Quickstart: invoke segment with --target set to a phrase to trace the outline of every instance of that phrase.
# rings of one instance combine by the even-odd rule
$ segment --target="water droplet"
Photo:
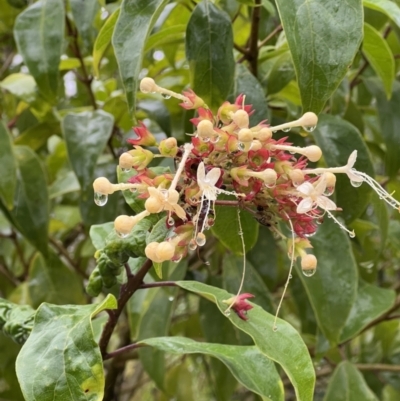
[[[127,173],[131,171],[131,168],[121,168],[121,171],[125,173]]]
[[[169,193],[168,195],[168,190],[164,189],[160,189],[160,192],[165,199],[168,199]]]
[[[173,226],[175,224],[175,220],[170,216],[168,219],[168,224],[169,226]]]
[[[314,236],[316,233],[316,231],[313,232],[304,234],[306,235],[304,236],[308,238],[309,238]]]
[[[309,277],[313,276],[315,274],[316,270],[316,268],[312,268],[310,269],[303,269],[302,271],[304,276]]]
[[[229,317],[231,313],[230,310],[231,309],[227,309],[224,313],[225,316]]]
[[[116,230],[115,231],[118,237],[122,238],[123,239],[128,237],[129,235],[129,233],[123,233]]]
[[[198,246],[204,246],[206,242],[206,236],[202,233],[198,233],[196,237],[196,242]]]
[[[354,238],[356,235],[354,231],[353,231],[349,233],[349,237],[352,238]]]
[[[289,132],[291,129],[291,127],[286,127],[288,128],[283,128],[282,131],[285,132]]]
[[[303,126],[303,129],[308,132],[313,132],[315,130],[316,126]]]
[[[277,133],[277,130],[275,130],[271,132],[274,134]]]
[[[292,279],[293,276],[291,274],[288,276],[289,280]]]
[[[173,260],[174,263],[178,263],[182,260],[182,256],[181,256],[178,258]]]
[[[173,298],[175,297],[171,296],[167,299],[171,302],[175,299]]]
[[[137,188],[130,188],[130,190],[132,193],[136,193],[137,192]]]
[[[245,148],[245,144],[242,142],[238,142],[238,145],[237,146],[240,151],[243,151]]]
[[[274,331],[272,332],[277,332],[278,328],[275,324],[272,329]]]
[[[192,250],[193,251],[197,249],[197,244],[195,240],[193,239],[191,240],[190,241],[188,245],[189,250]]]
[[[324,192],[323,194],[326,196],[331,196],[334,192],[334,187],[327,187]]]
[[[208,218],[207,223],[208,227],[212,227],[215,223],[215,219],[213,218]]]
[[[351,185],[356,188],[361,186],[362,185],[362,181],[356,181],[350,180]]]
[[[217,134],[216,136],[211,137],[210,142],[213,144],[215,144],[219,142],[220,138]]]
[[[210,142],[210,138],[208,137],[201,137],[202,142],[206,143]]]
[[[167,100],[171,98],[171,95],[163,93],[160,95],[165,99]]]
[[[94,200],[95,204],[99,206],[105,206],[108,200],[108,196],[107,194],[103,194],[96,192],[94,194]]]

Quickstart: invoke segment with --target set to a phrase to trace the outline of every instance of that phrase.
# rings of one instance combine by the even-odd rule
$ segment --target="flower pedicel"
[[[178,261],[190,251],[205,245],[206,239],[204,232],[211,227],[217,217],[214,206],[219,203],[240,208],[252,213],[255,219],[268,227],[277,235],[287,240],[289,257],[291,261],[290,272],[284,290],[286,291],[295,259],[300,256],[302,270],[305,276],[312,276],[317,269],[317,258],[308,252],[312,247],[307,238],[314,235],[326,214],[353,238],[355,233],[347,229],[333,213],[342,210],[329,198],[334,192],[336,180],[335,174],[346,174],[353,186],[357,187],[365,181],[386,203],[400,211],[400,203],[384,190],[376,180],[364,173],[354,169],[358,150],[351,152],[346,166],[312,169],[307,167],[308,161],[316,162],[323,156],[319,146],[296,147],[282,138],[277,140],[273,138],[273,133],[279,130],[286,132],[295,127],[301,127],[310,133],[315,129],[318,119],[314,113],[308,112],[295,121],[271,127],[264,120],[255,126],[250,126],[249,117],[252,113],[251,105],[245,105],[245,96],[240,95],[233,104],[225,101],[214,116],[202,99],[190,90],[181,95],[158,86],[151,78],[144,78],[139,86],[143,93],[159,93],[166,98],[174,97],[182,101],[181,106],[187,109],[195,109],[198,115],[191,120],[196,129],[189,143],[179,147],[173,137],[158,143],[159,155],[141,147],[157,145],[155,138],[142,123],[135,130],[138,138],[129,140],[134,149],[121,155],[118,166],[125,172],[133,171],[128,183],[112,184],[104,177],[97,178],[93,183],[96,204],[103,206],[107,201],[108,196],[119,190],[137,191],[139,197],[145,199],[145,210],[134,216],[118,216],[115,221],[115,230],[122,237],[126,237],[137,223],[151,214],[166,211],[168,215],[167,224],[170,230],[169,237],[160,243],[154,242],[147,245],[145,252],[147,257],[157,263],[167,260]],[[156,157],[173,157],[177,166],[175,174],[155,174],[146,166]],[[233,309],[241,319],[247,320],[245,313],[253,307],[246,300],[251,294],[240,294],[241,284],[238,295],[224,302],[229,305],[227,311]],[[287,224],[292,234],[289,239],[277,229],[277,224],[282,221]],[[233,200],[217,201],[220,194],[233,195]]]

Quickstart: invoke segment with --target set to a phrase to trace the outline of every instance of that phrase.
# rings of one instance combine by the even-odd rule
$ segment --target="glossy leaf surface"
[[[306,347],[297,331],[285,321],[278,319],[278,329],[275,333],[272,329],[273,325],[274,317],[255,304],[252,310],[248,311],[248,321],[243,321],[232,311],[227,318],[238,328],[251,336],[262,354],[281,365],[290,379],[295,389],[296,394],[298,401],[311,401],[313,397],[314,379],[315,381],[314,369]],[[215,303],[222,314],[227,309],[227,305],[223,301],[229,299],[232,295],[221,289],[197,282],[189,281],[181,281],[177,283],[180,287],[198,294]],[[265,341],[265,336],[268,336],[269,341]]]
[[[16,169],[16,162],[12,146],[11,137],[3,122],[0,121],[0,164],[2,167],[2,173],[0,176],[0,196],[2,200],[8,209],[12,209],[15,203],[13,203],[17,180]]]
[[[138,89],[138,79],[146,40],[157,18],[167,3],[167,0],[123,0],[119,17],[114,30],[112,41],[119,67],[120,73],[126,93],[129,109],[132,116],[135,110],[136,102],[136,93]]]
[[[104,392],[104,382],[103,363],[98,346],[94,339],[91,319],[102,310],[116,308],[116,299],[110,294],[102,303],[82,306],[67,305],[63,306],[58,306],[45,303],[40,306],[36,313],[33,330],[18,356],[16,364],[17,375],[26,401],[33,401],[39,398],[43,401],[59,399],[89,400],[98,401],[102,400]],[[51,352],[51,357],[47,356]]]
[[[345,75],[350,64],[351,64],[361,42],[363,33],[362,0],[347,0],[339,2],[333,2],[329,0],[277,0],[276,2],[295,67],[304,111],[312,111],[319,114],[327,100],[335,90]]]
[[[233,86],[234,73],[235,65],[232,51],[233,39],[231,22],[227,14],[219,9],[208,0],[204,0],[197,5],[192,14],[187,27],[186,38],[186,56],[189,63],[191,78],[191,88],[213,109],[217,108],[226,98]]]
[[[266,400],[274,400],[278,401],[284,399],[282,383],[273,362],[264,356],[256,346],[240,346],[204,343],[197,342],[187,338],[181,337],[161,337],[147,339],[141,342],[142,343],[169,353],[178,354],[185,354],[200,353],[209,355],[222,361],[229,369],[238,381],[250,390],[260,395]]]
[[[395,2],[390,0],[363,0],[363,5],[371,9],[379,11],[385,14],[391,19],[400,27],[400,9],[399,5]]]
[[[62,0],[40,0],[29,7],[20,14],[17,19],[15,25],[14,32],[19,51],[28,67],[31,74],[35,79],[42,94],[48,101],[53,102],[56,97],[58,85],[58,67],[63,48],[64,32],[64,6]]]

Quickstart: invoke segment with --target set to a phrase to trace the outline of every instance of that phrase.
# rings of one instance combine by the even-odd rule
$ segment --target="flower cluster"
[[[280,236],[285,237],[278,229],[279,221],[287,222],[293,236],[288,242],[288,253],[293,262],[299,256],[304,274],[310,276],[316,271],[317,259],[306,250],[312,248],[307,238],[315,234],[325,215],[330,217],[353,237],[354,233],[346,228],[332,213],[340,210],[330,197],[334,192],[337,174],[345,173],[355,187],[366,181],[388,204],[398,209],[400,203],[394,199],[371,177],[354,169],[357,155],[356,149],[350,156],[346,166],[331,168],[308,168],[308,161],[316,162],[323,156],[319,146],[295,147],[286,138],[274,139],[273,134],[280,130],[287,132],[293,127],[301,127],[310,133],[316,127],[318,118],[314,113],[307,112],[298,120],[272,127],[265,120],[251,127],[249,117],[253,113],[252,106],[245,104],[245,95],[240,95],[234,103],[224,102],[214,115],[206,105],[193,91],[186,91],[181,95],[160,87],[150,78],[143,78],[140,87],[143,93],[160,93],[166,97],[176,97],[182,101],[181,107],[196,110],[196,117],[191,120],[194,126],[194,132],[189,143],[179,146],[175,138],[169,138],[158,143],[143,123],[135,131],[138,139],[128,140],[135,148],[121,155],[118,166],[126,172],[133,171],[128,183],[112,184],[103,176],[94,181],[95,200],[99,205],[104,204],[108,196],[117,190],[131,190],[136,192],[138,197],[145,199],[143,212],[133,216],[119,216],[115,221],[115,228],[121,237],[128,235],[137,222],[153,213],[167,212],[167,224],[171,234],[162,243],[153,242],[147,245],[146,256],[158,264],[166,260],[179,261],[188,251],[204,246],[206,242],[205,231],[213,225],[216,218],[215,204],[226,204],[226,200],[217,200],[220,194],[234,196],[229,204],[250,212],[259,223],[267,226]],[[157,157],[172,157],[177,167],[175,173],[156,174],[148,166],[155,156],[153,152],[142,147],[158,146]]]

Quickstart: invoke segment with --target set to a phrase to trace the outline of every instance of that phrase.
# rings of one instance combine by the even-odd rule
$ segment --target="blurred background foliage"
[[[372,175],[397,198],[400,191],[398,176],[400,165],[400,0],[377,0],[275,0],[179,0],[68,0],[0,0],[0,297],[15,303],[36,308],[42,303],[84,305],[94,301],[84,292],[84,285],[95,264],[94,255],[96,247],[89,235],[90,226],[113,221],[117,215],[133,213],[120,194],[113,195],[102,209],[93,202],[92,179],[103,175],[116,182],[117,157],[128,148],[126,140],[134,136],[131,126],[142,120],[158,140],[173,135],[182,144],[193,129],[188,121],[194,114],[181,108],[176,100],[137,93],[138,79],[150,75],[159,85],[179,92],[190,86],[213,107],[243,92],[256,111],[252,118],[253,125],[267,118],[272,125],[297,118],[307,109],[319,113],[319,124],[315,132],[295,131],[286,134],[295,145],[318,143],[325,155],[321,165],[336,166],[345,164],[352,149],[359,149],[358,169]],[[369,400],[395,401],[400,399],[400,274],[400,214],[390,209],[366,187],[354,188],[338,176],[336,203],[343,209],[342,218],[358,235],[351,240],[327,220],[312,241],[319,264],[315,277],[305,278],[298,268],[290,284],[281,314],[301,335],[314,362],[317,381],[314,400]],[[218,400],[262,400],[239,383],[225,365],[205,353],[181,355],[147,350],[126,354],[106,362],[106,387],[104,400]],[[235,329],[213,304],[184,291],[159,289],[140,290],[130,301],[111,342],[114,349],[135,340],[176,334],[202,342],[251,345],[251,338]],[[264,226],[257,227],[251,219],[245,224],[251,233],[252,250],[246,255],[249,265],[244,291],[256,294],[254,302],[273,314],[285,284],[289,265],[284,245]],[[192,254],[180,276],[236,292],[241,276],[241,258],[235,255],[236,233],[228,230],[229,212],[214,231],[219,240],[210,238],[202,255],[208,266]],[[20,346],[0,333],[0,401],[23,401],[13,366]],[[294,390],[280,369],[286,400],[295,400]]]

